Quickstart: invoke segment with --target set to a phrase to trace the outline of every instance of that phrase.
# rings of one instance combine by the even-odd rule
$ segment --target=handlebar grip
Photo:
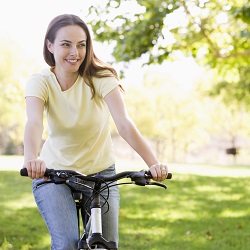
[[[172,174],[173,173],[169,172],[166,179],[172,179]]]
[[[170,172],[168,172],[168,174],[166,178],[167,179],[172,179],[172,173]],[[151,179],[152,177],[152,175],[150,171],[147,171],[146,173]]]
[[[23,176],[28,176],[28,173],[27,168],[22,168],[20,171],[20,175]]]
[[[20,171],[20,175],[23,176],[28,176],[28,173],[27,168],[22,168]],[[48,174],[52,171],[54,170],[52,169],[50,169],[46,168],[46,170],[44,174],[45,177],[48,177]]]

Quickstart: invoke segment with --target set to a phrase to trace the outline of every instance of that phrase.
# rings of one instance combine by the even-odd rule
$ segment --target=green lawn
[[[250,167],[229,167],[213,166],[213,175],[209,177],[202,174],[174,172],[173,179],[165,182],[168,186],[167,190],[156,187],[121,186],[120,233],[120,240],[119,244],[121,250],[201,250],[247,250],[250,244],[250,178],[244,174]],[[30,179],[19,176],[19,171],[15,170],[8,171],[0,170],[0,250],[13,249],[24,250],[28,249],[41,250],[50,250],[50,241],[48,233],[34,202],[31,190]],[[237,173],[244,172],[238,177],[222,176],[216,176],[216,168],[219,172],[221,168],[231,170],[237,168]]]

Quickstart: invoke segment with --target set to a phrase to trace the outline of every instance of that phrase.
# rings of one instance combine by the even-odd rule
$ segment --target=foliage
[[[250,244],[249,233],[250,229],[249,216],[250,211],[249,204],[249,177],[243,177],[245,168],[237,166],[237,174],[243,173],[241,177],[236,178],[221,176],[201,176],[193,174],[180,174],[173,169],[173,179],[166,181],[167,190],[156,187],[121,186],[120,230],[120,248],[126,250],[146,250],[165,249],[188,250],[201,250],[205,249],[218,250],[246,250]],[[47,229],[36,207],[31,191],[31,179],[20,177],[18,171],[1,171],[0,179],[1,191],[0,207],[1,211],[0,218],[0,249],[5,250],[4,246],[11,244],[13,249],[25,250],[29,249],[42,250],[49,249],[50,241]],[[222,167],[216,166],[203,166],[208,172],[217,171]],[[224,166],[223,170],[231,173],[235,171],[235,166],[228,167]],[[186,169],[188,165],[181,166]]]
[[[134,59],[141,58],[148,64],[157,63],[161,63],[167,59],[175,59],[178,51],[180,51],[187,56],[193,56],[197,61],[203,65],[208,65],[216,70],[223,83],[218,85],[216,94],[218,94],[222,91],[230,89],[229,96],[240,102],[248,103],[250,88],[248,80],[245,73],[249,72],[250,54],[250,45],[249,41],[250,35],[250,7],[245,0],[233,1],[235,0],[223,0],[219,1],[213,0],[172,0],[167,2],[162,0],[151,1],[149,0],[132,0],[128,1],[120,0],[111,1],[93,2],[89,10],[90,14],[89,19],[95,35],[95,39],[113,44],[114,49],[113,54],[117,61],[128,62]]]
[[[250,106],[250,97],[249,93],[250,89],[250,67],[238,67],[238,68],[235,73],[236,76],[238,76],[237,79],[232,78],[231,80],[222,80],[220,81],[215,85],[213,87],[209,92],[208,94],[213,97],[220,95],[224,103],[228,106],[239,106],[239,108],[244,108],[241,106],[244,106],[249,112]]]

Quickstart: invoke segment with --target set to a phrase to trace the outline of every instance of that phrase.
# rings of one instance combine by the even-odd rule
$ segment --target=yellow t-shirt
[[[94,99],[91,99],[92,95],[90,87],[84,81],[80,75],[72,87],[66,91],[62,91],[58,82],[53,72],[49,69],[45,69],[38,73],[31,76],[26,85],[25,92],[25,97],[30,96],[34,96],[43,100],[45,104],[45,108],[48,125],[48,136],[43,146],[40,154],[40,158],[45,161],[47,167],[57,169],[73,169],[88,175],[98,172],[107,168],[115,163],[114,151],[109,128],[110,122],[110,115],[109,110],[103,98],[111,91],[118,86],[119,83],[115,77],[93,78],[93,82],[95,87],[96,93]]]

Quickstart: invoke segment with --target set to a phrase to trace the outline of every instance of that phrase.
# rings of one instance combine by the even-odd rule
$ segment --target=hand
[[[24,168],[27,168],[29,178],[34,179],[38,179],[44,177],[44,174],[46,169],[45,162],[39,159],[31,159],[33,160],[29,160],[25,161],[24,166]]]
[[[161,182],[165,180],[167,177],[168,173],[168,169],[167,165],[161,163],[157,163],[157,164],[152,165],[149,169],[152,175],[153,179],[153,180]]]

